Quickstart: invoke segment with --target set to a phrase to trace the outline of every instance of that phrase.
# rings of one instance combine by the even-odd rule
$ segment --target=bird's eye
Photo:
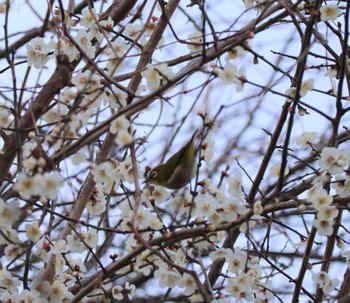
[[[152,171],[150,174],[150,178],[154,179],[155,178],[158,176],[158,172],[156,171]]]

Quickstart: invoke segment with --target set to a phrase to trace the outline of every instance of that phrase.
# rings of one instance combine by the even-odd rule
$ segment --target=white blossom
[[[340,175],[338,175],[335,177],[335,181],[332,183],[332,187],[336,190],[336,193],[341,197],[345,197],[349,195],[350,193],[350,177],[346,175],[347,176]]]
[[[130,126],[130,121],[123,115],[119,117],[118,118],[113,120],[110,125],[110,131],[112,134],[116,134],[117,132],[121,130],[125,130],[127,131]]]
[[[209,256],[211,259],[213,261],[224,258],[226,258],[227,255],[232,252],[232,250],[227,248],[218,248],[209,254]]]
[[[238,170],[233,176],[229,176],[227,179],[228,186],[229,186],[228,190],[229,194],[230,194],[236,197],[241,197],[243,196],[242,185],[242,176],[240,172]]]
[[[100,42],[105,38],[109,38],[111,35],[111,30],[113,29],[114,23],[114,22],[110,16],[109,16],[107,20],[103,20],[99,21],[99,23],[94,22],[90,27],[89,30],[89,34],[98,41]]]
[[[132,143],[133,139],[133,138],[129,131],[124,129],[122,129],[118,131],[117,134],[115,141],[118,146],[123,147],[128,145]]]
[[[162,288],[173,288],[179,284],[181,280],[181,276],[178,271],[174,268],[162,262],[161,262],[158,269],[154,272],[154,276],[159,280],[159,286]]]
[[[146,40],[143,33],[142,34],[143,26],[139,24],[135,24],[127,23],[124,28],[124,30],[123,34],[134,40],[137,40],[137,42],[143,45],[145,44]]]
[[[288,88],[285,92],[285,95],[288,97],[286,101],[288,102],[292,102],[293,100],[294,98],[295,100],[296,94],[296,87],[292,87]]]
[[[97,15],[95,11],[93,8],[87,9],[89,8],[85,8],[82,12],[82,17],[79,21],[79,24],[84,27],[88,29],[94,25],[96,21],[95,20],[96,17],[96,20],[100,19],[99,18],[98,13]],[[94,19],[94,15],[95,17]]]
[[[247,10],[248,9],[253,8],[255,3],[255,0],[244,0],[244,4]]]
[[[309,190],[308,195],[308,201],[312,203],[313,207],[317,210],[319,210],[323,208],[327,208],[333,201],[333,197],[327,193],[327,191],[320,186],[316,185],[315,185]]]
[[[147,87],[151,92],[155,91],[162,85],[168,82],[173,78],[174,74],[172,70],[167,64],[163,63],[162,64],[152,65],[148,65],[146,69],[140,74],[146,79],[147,83]]]
[[[237,46],[235,47],[231,50],[227,52],[225,59],[225,61],[227,61],[235,59],[243,55],[244,50],[241,46]]]
[[[312,276],[312,280],[316,283],[317,283],[320,288],[321,288],[329,281],[329,277],[328,273],[324,271],[319,271],[321,272],[314,273]]]
[[[64,55],[68,57],[69,62],[71,62],[79,58],[80,54],[80,52],[79,51],[71,41],[60,41],[56,43],[55,48],[55,54],[56,56],[60,55]]]
[[[300,148],[304,148],[309,147],[309,144],[313,144],[318,135],[317,132],[304,132],[301,136],[297,138],[296,143],[302,147]]]
[[[127,97],[128,97],[127,93],[122,90],[118,88],[115,88],[112,93],[111,92],[108,96],[108,100],[109,104],[112,109],[116,109],[121,107],[125,107],[127,104]]]
[[[244,300],[248,302],[252,302],[253,300],[253,295],[251,290],[250,289],[250,285],[251,287],[252,280],[247,274],[241,273],[241,274],[233,278],[231,278],[227,279],[228,282],[225,288],[226,291],[235,299],[239,301],[240,300]]]
[[[321,154],[321,158],[319,160],[319,166],[324,169],[325,169],[331,174],[335,174],[342,173],[345,166],[348,166],[350,163],[350,155],[349,150],[345,150],[332,147],[326,147],[322,150]]]
[[[78,91],[82,91],[86,93],[89,93],[94,91],[98,89],[100,85],[100,79],[98,75],[94,74],[89,70],[87,70],[83,72],[79,72],[72,77],[72,82],[75,86]]]
[[[87,55],[88,57],[92,58],[94,57],[96,53],[96,49],[95,46],[93,46],[91,41],[93,37],[92,37],[90,33],[89,33],[84,30],[79,30],[74,38],[74,40]]]
[[[91,248],[96,248],[98,240],[98,234],[96,230],[91,228],[85,234],[84,238],[84,242]]]
[[[20,214],[20,210],[17,203],[14,200],[10,203],[5,203],[3,199],[0,198],[0,219],[1,217],[0,223],[0,227],[5,229],[10,228],[11,228],[14,223],[19,219]]]
[[[4,250],[5,255],[10,262],[15,260],[16,259],[23,253],[23,249],[20,245],[14,244],[7,244]],[[0,242],[2,245],[1,241]],[[5,232],[4,230],[3,232]]]
[[[321,21],[335,20],[340,16],[341,12],[341,10],[339,10],[338,6],[334,4],[330,4],[332,5],[322,5],[320,9],[321,17]]]
[[[106,54],[113,58],[117,57],[121,58],[125,53],[128,48],[126,41],[119,37],[113,41],[109,44],[107,46],[106,51],[105,49]]]
[[[330,77],[328,78],[335,79],[337,76],[338,72],[336,67],[335,66],[332,66],[328,67],[328,68],[324,75],[326,77]]]
[[[6,289],[10,292],[12,293],[16,293],[18,292],[18,288],[21,284],[21,282],[16,278],[8,271],[5,269],[0,269],[0,288]]]
[[[259,301],[255,303],[271,302],[269,301],[273,302],[274,298],[274,293],[273,295],[272,289],[271,280],[268,280],[266,283],[260,282],[257,288],[254,292],[256,296],[257,299],[261,301]]]
[[[67,236],[67,243],[69,247],[71,252],[76,252],[80,253],[84,251],[86,248],[85,243],[84,245],[83,241],[85,234],[84,232],[78,232],[72,231],[72,233]]]
[[[226,84],[236,83],[237,81],[238,70],[236,66],[237,65],[235,65],[231,63],[227,63],[222,70],[219,71],[218,77]]]
[[[262,205],[262,201],[260,200],[258,200],[254,203],[253,208],[254,214],[259,215],[261,215],[263,213],[264,207]]]
[[[112,295],[114,299],[118,300],[122,300],[123,298],[123,293],[122,295],[123,287],[119,285],[112,287]]]
[[[336,279],[330,279],[326,282],[322,288],[323,292],[326,294],[327,294],[335,290],[335,289],[340,283],[339,279],[335,278]]]
[[[236,198],[234,197],[232,198],[228,198],[223,201],[222,206],[223,211],[222,216],[223,214],[223,219],[229,222],[234,222],[238,217],[238,215],[244,214],[247,210],[243,202],[240,198]]]
[[[89,214],[95,216],[101,215],[106,209],[106,206],[107,202],[104,196],[102,200],[98,199],[93,196],[92,196],[88,202],[86,207]]]
[[[184,273],[180,282],[180,287],[184,287],[185,288],[184,293],[184,295],[189,296],[191,296],[198,288],[197,283],[193,276],[187,273]]]
[[[29,239],[34,242],[38,241],[39,240],[41,236],[41,232],[38,223],[40,222],[36,221],[32,223],[26,225],[26,232],[28,239]]]
[[[131,284],[128,282],[126,282],[124,286],[124,290],[127,294],[128,299],[131,300],[133,297],[135,290],[135,285]]]
[[[38,37],[33,39],[26,45],[28,58],[28,65],[30,66],[34,66],[35,68],[39,68],[43,67],[50,58],[49,55],[52,49],[52,45],[50,42],[49,44],[45,43],[43,38]]]
[[[203,34],[200,32],[198,31],[191,34],[190,33],[188,37],[189,43],[187,44],[187,48],[191,51],[189,52],[198,52],[202,51],[203,47]]]
[[[307,94],[307,92],[313,89],[314,87],[313,82],[314,84],[314,80],[313,79],[309,79],[304,81],[303,80],[300,90],[300,96],[303,97]]]
[[[124,160],[124,161],[120,163],[120,169],[119,171],[121,175],[123,180],[127,181],[129,184],[133,184],[135,176],[134,175],[134,170],[130,156]],[[135,171],[136,178],[138,178],[139,179],[142,174],[142,173],[139,169],[136,173]]]
[[[218,76],[225,84],[233,84],[231,83],[237,84],[236,91],[239,92],[243,90],[244,80],[246,77],[244,68],[242,67],[238,70],[236,66],[234,64],[227,62],[223,69],[219,71]]]
[[[62,185],[63,181],[58,171],[53,171],[51,172],[43,173],[41,183],[42,181],[42,187],[46,190],[41,194],[44,196],[48,198],[48,199],[55,200],[57,197],[57,192],[58,188]]]
[[[321,236],[328,236],[332,235],[333,231],[333,219],[314,219],[313,224],[313,225],[317,230],[318,234]]]
[[[74,297],[72,293],[70,293],[68,289],[63,283],[56,280],[56,282],[55,280],[51,286],[51,288],[52,292],[49,298],[50,298],[49,302],[67,302]]]
[[[339,213],[338,209],[334,206],[330,206],[328,207],[324,207],[319,210],[318,210],[317,214],[317,218],[319,219],[328,220],[334,219],[338,214]]]
[[[225,257],[227,264],[228,262],[228,267],[231,272],[239,274],[238,273],[243,270],[244,270],[246,263],[247,258],[247,254],[246,252],[241,250],[240,247],[235,247],[235,248],[234,252],[231,251],[227,253],[226,258]]]
[[[196,198],[196,205],[195,214],[200,217],[205,217],[207,218],[216,212],[217,202],[211,195],[202,195]]]

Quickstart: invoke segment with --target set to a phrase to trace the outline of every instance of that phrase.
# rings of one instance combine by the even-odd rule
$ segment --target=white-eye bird
[[[155,167],[151,170],[145,182],[165,187],[169,189],[179,189],[187,185],[191,180],[194,176],[195,172],[195,159],[196,153],[195,136],[198,130],[194,132],[194,133],[189,141],[182,148],[169,158],[166,162]]]

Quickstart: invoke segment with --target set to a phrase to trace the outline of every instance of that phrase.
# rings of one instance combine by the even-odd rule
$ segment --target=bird
[[[145,183],[149,184],[153,184],[171,189],[179,189],[187,185],[191,181],[195,174],[195,159],[197,151],[195,141],[195,137],[198,131],[197,129],[193,134],[190,140],[179,150],[174,154],[164,163],[158,165],[152,169],[146,178]]]

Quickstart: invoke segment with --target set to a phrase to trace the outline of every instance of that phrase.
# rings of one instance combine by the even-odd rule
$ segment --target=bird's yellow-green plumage
[[[188,143],[184,146],[177,152],[173,155],[164,163],[157,166],[151,170],[147,179],[147,183],[151,183],[171,189],[179,189],[183,187],[189,183],[194,176],[195,168],[195,160],[196,152],[195,139],[196,132],[192,136]]]

